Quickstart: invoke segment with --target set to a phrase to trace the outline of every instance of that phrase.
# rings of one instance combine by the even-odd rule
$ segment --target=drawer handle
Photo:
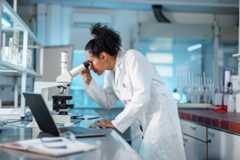
[[[191,126],[192,131],[193,130],[196,130],[198,128],[196,127]]]
[[[213,133],[208,132],[208,135],[211,137],[215,137],[215,134]]]

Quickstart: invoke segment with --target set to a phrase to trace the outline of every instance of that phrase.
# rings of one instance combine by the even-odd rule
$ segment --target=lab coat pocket
[[[126,101],[130,101],[132,97],[132,89],[130,88],[132,88],[130,83],[127,77],[126,76],[120,84],[121,86],[120,85],[123,100]]]

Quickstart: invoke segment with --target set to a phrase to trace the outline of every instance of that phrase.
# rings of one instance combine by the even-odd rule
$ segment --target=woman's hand
[[[96,121],[95,123],[90,126],[90,128],[98,128],[96,127],[103,128],[114,128],[114,127],[110,120],[98,120],[100,121]]]
[[[87,85],[89,85],[92,79],[92,77],[89,69],[86,69],[82,71],[81,74],[82,77],[84,81]]]

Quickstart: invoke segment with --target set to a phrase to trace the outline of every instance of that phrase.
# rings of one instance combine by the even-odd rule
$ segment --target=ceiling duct
[[[170,23],[170,20],[166,18],[164,14],[162,12],[162,7],[163,9],[162,5],[152,5],[153,12],[155,17],[158,22],[165,23]]]

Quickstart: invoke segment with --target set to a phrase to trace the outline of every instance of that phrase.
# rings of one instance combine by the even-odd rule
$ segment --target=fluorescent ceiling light
[[[11,25],[6,19],[2,18],[2,25],[5,27],[11,27]]]
[[[197,44],[193,45],[187,48],[188,52],[191,52],[196,50],[202,48],[202,44]]]
[[[171,50],[172,48],[172,39],[168,38],[158,38],[154,40],[153,41],[149,46],[149,48],[151,51],[164,50]]]
[[[149,62],[153,63],[162,64],[172,64],[173,62],[173,55],[169,53],[163,53],[153,52],[149,52],[151,53],[147,53],[146,56],[149,61]]]

